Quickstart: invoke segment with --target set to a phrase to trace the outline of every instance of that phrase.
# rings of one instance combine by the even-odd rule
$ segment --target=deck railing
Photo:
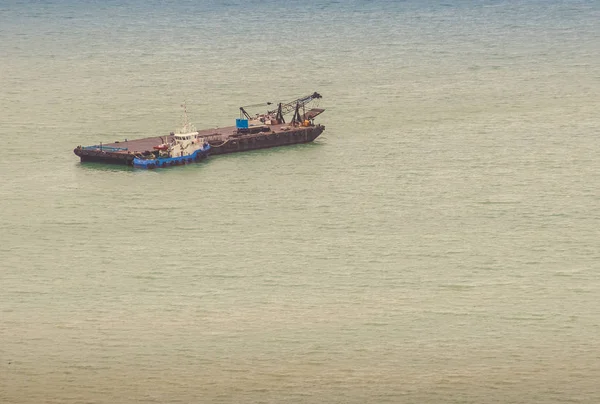
[[[82,147],[84,150],[97,150],[111,152],[128,151],[128,148],[111,147],[102,145],[94,145],[90,146],[86,146]]]

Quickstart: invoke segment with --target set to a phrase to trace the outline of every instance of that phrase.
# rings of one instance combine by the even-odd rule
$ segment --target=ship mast
[[[183,123],[182,132],[184,133],[188,133],[189,131],[189,121],[187,113],[187,108],[186,101],[183,102],[185,103],[181,104],[181,106],[183,109]]]
[[[183,127],[179,130],[184,134],[188,133],[196,131],[195,130],[195,126],[190,123],[187,112],[187,105],[185,100],[184,103],[180,105],[183,109]]]

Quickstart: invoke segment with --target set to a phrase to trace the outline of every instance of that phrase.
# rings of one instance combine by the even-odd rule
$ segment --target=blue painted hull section
[[[153,159],[146,159],[134,158],[133,165],[136,168],[148,169],[172,167],[172,166],[188,164],[199,161],[207,157],[210,149],[210,145],[208,145],[200,150],[196,151],[190,155],[178,157],[165,158],[161,157]]]

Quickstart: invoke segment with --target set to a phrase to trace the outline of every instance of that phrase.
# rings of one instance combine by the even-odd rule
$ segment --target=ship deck
[[[246,130],[238,130],[235,126],[200,130],[192,133],[197,134],[205,139],[211,145],[210,154],[214,155],[247,151],[294,144],[311,142],[321,134],[325,128],[322,124],[315,125],[301,126],[286,124],[278,124],[274,125],[266,125],[252,126]],[[147,155],[155,151],[154,147],[173,140],[173,135],[166,135],[139,139],[118,141],[85,147],[79,146],[73,150],[75,154],[80,157],[82,162],[95,162],[132,165],[135,155]]]
[[[141,153],[153,150],[153,147],[173,140],[173,135],[167,135],[160,137],[161,136],[138,139],[118,141],[111,143],[106,143],[101,146],[107,149],[114,149],[113,153],[130,154]],[[242,136],[245,138],[257,137],[265,134],[265,132],[238,134],[238,129],[234,126],[229,127],[206,129],[197,131],[200,136],[205,138],[211,144],[218,144]],[[278,124],[276,125],[263,125],[268,129],[267,133],[281,134],[297,128],[289,124]],[[250,127],[250,130],[259,128],[261,127]]]
[[[326,128],[320,124],[314,125],[313,119],[325,111],[321,108],[313,108],[301,115],[299,113],[299,108],[314,99],[322,97],[316,92],[310,96],[304,97],[287,104],[279,104],[278,116],[296,110],[295,115],[303,124],[257,124],[243,129],[236,126],[198,130],[190,133],[205,139],[210,144],[210,155],[240,152],[294,144],[313,142]],[[111,143],[101,143],[100,145],[84,146],[79,145],[72,151],[84,162],[95,162],[113,164],[123,164],[132,165],[135,158],[140,155],[149,156],[155,152],[155,147],[165,143],[174,142],[174,133],[132,140],[128,139],[118,140]],[[242,121],[236,121],[237,124],[246,124]]]

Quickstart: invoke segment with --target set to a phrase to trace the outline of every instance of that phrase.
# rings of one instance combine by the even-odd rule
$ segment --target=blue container
[[[249,124],[247,119],[236,119],[236,128],[241,129],[247,129],[249,128]]]

